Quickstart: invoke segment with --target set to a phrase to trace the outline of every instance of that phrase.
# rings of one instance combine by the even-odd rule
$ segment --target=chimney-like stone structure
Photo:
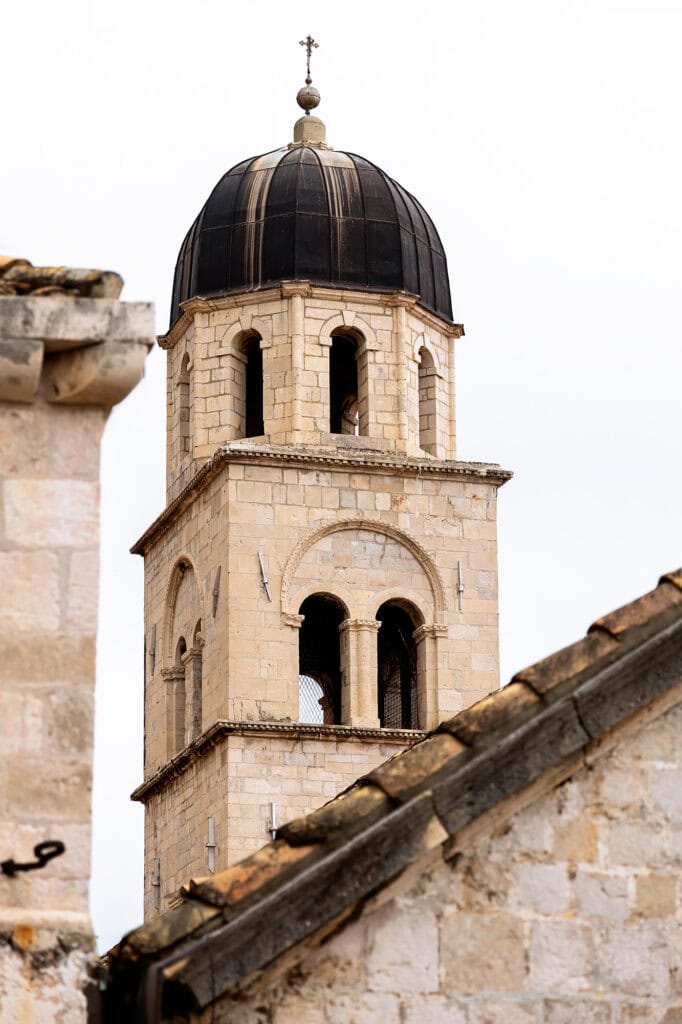
[[[118,302],[122,281],[116,274],[60,268],[34,268],[25,261],[0,258],[0,675],[2,699],[0,735],[0,1020],[11,1022],[85,1021],[87,964],[94,948],[88,905],[91,835],[91,795],[99,550],[99,457],[101,437],[110,409],[138,384],[153,336],[153,309],[150,304]]]

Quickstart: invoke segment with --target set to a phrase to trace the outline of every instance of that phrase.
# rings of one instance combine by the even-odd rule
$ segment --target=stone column
[[[38,870],[0,873],[0,1019],[8,1021],[85,1021],[86,964],[94,945],[88,910],[93,724],[99,550],[99,442],[111,406],[122,399],[141,378],[145,357],[153,339],[153,309],[147,304],[123,304],[110,297],[121,289],[120,277],[93,272],[42,269],[0,258],[0,374],[0,684],[2,695],[0,722],[0,861],[32,862],[36,845],[53,840],[53,850],[64,850]],[[47,295],[7,296],[7,282],[22,274],[22,291],[57,284],[98,298]]]
[[[185,666],[181,665],[162,670],[162,677],[165,683],[166,701],[166,743],[167,757],[169,761],[183,746],[185,727],[186,690],[185,685]]]
[[[413,637],[417,646],[417,668],[418,692],[419,729],[430,730],[436,728],[440,721],[440,713],[438,705],[439,679],[438,638],[448,635],[447,626],[439,624],[433,625],[422,625],[414,632]]]
[[[291,347],[291,376],[290,380],[292,411],[292,425],[293,437],[297,440],[297,433],[301,431],[302,425],[302,377],[304,370],[305,336],[305,309],[304,296],[310,290],[308,286],[300,287],[283,285],[282,294],[288,297],[288,309],[289,331]]]
[[[379,728],[377,681],[377,636],[380,624],[377,620],[344,620],[340,627],[341,636],[343,689],[342,690],[342,716],[343,724],[359,727],[372,728]]]
[[[394,338],[398,357],[398,397],[399,437],[402,444],[407,445],[409,437],[408,400],[408,371],[410,356],[408,349],[408,333],[407,310],[405,305],[398,297],[393,303]]]

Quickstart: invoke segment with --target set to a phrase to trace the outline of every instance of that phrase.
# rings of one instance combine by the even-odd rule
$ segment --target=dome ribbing
[[[383,292],[404,291],[418,296],[420,304],[448,321],[453,320],[445,254],[434,224],[419,202],[379,168],[361,156],[308,145],[283,148],[239,163],[220,179],[184,240],[176,263],[171,314],[171,322],[179,315],[181,302],[196,296],[212,296],[266,288],[287,280],[309,280],[313,285]]]

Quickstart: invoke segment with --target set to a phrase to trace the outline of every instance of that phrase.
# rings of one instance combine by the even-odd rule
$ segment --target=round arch
[[[345,329],[358,343],[358,353],[379,348],[375,333],[366,321],[356,315],[353,311],[349,310],[328,319],[322,326],[319,336],[319,343],[324,346],[331,347],[334,332],[340,333]]]
[[[415,340],[413,348],[413,358],[416,363],[420,363],[420,353],[423,348],[428,352],[433,362],[434,368],[436,373],[439,377],[443,377],[443,372],[437,352],[430,339],[426,334],[419,334]]]
[[[187,555],[182,555],[177,559],[171,572],[166,592],[164,611],[164,635],[163,646],[165,667],[172,667],[175,662],[175,645],[173,639],[173,621],[179,588],[188,570],[193,572],[198,612],[196,619],[203,620],[202,598],[198,584],[196,570],[193,562]]]
[[[257,333],[260,337],[260,349],[270,348],[272,344],[272,331],[268,321],[245,315],[231,325],[226,328],[218,343],[220,347],[215,351],[215,355],[222,356],[234,353],[236,347],[242,339],[240,336],[246,336]]]
[[[396,527],[378,520],[359,517],[352,517],[324,525],[311,531],[299,541],[289,557],[283,572],[281,588],[281,609],[283,614],[290,616],[296,614],[301,603],[294,605],[291,592],[293,580],[299,564],[308,550],[320,540],[336,532],[355,529],[373,531],[391,538],[406,548],[415,558],[422,568],[429,582],[433,596],[434,618],[439,620],[447,608],[445,588],[437,568],[431,557],[417,541]],[[401,596],[407,597],[405,593]]]

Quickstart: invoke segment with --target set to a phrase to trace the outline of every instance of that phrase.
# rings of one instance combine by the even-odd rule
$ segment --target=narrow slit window
[[[329,380],[330,384],[330,432],[334,434],[359,434],[358,377],[357,354],[357,345],[352,337],[344,335],[333,335],[330,353]]]
[[[245,382],[245,438],[264,435],[263,384],[263,354],[260,345],[260,338],[256,336],[247,340],[244,346],[244,353],[246,357]]]

